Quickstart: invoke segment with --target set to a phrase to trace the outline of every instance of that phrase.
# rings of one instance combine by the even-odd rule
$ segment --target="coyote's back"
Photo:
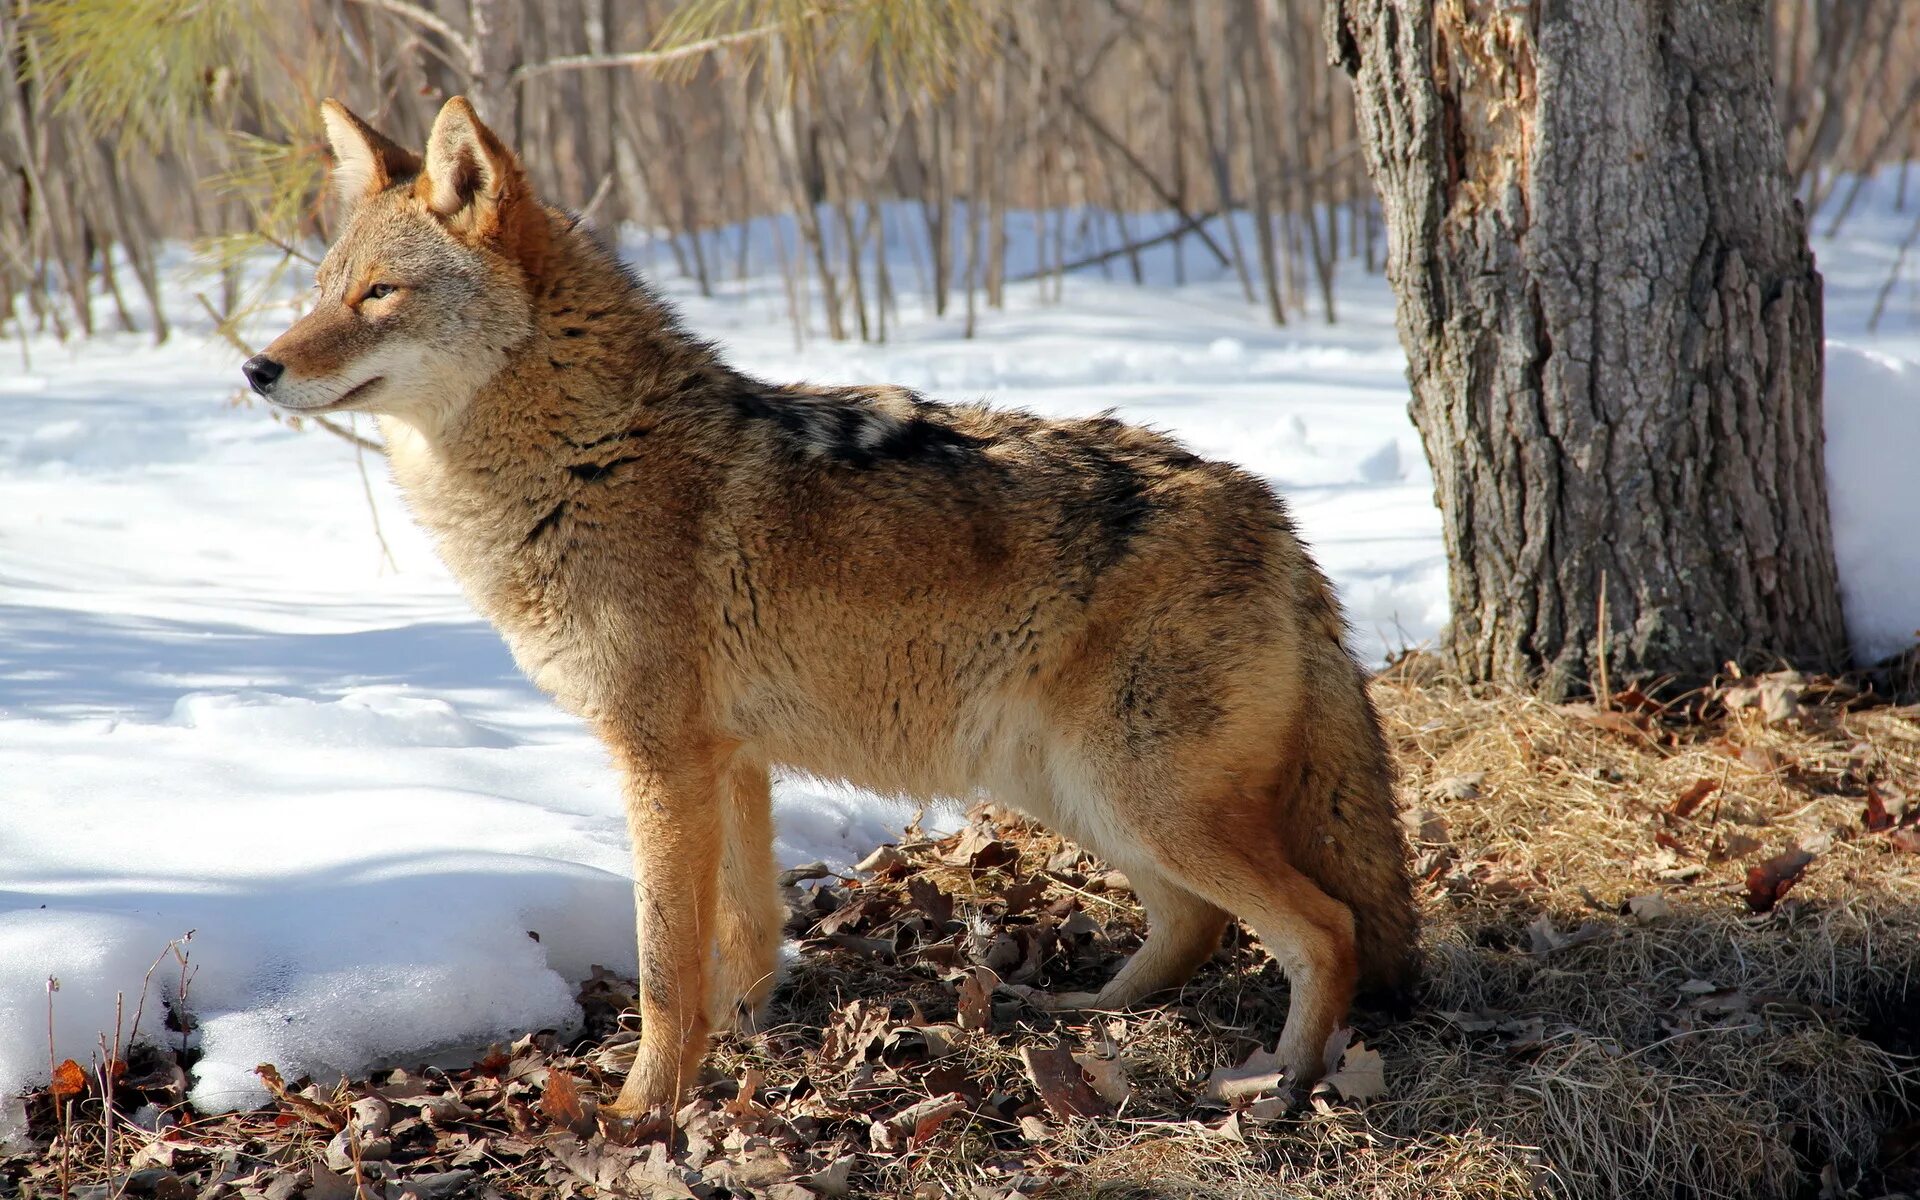
[[[1126,871],[1152,922],[1146,942],[1100,993],[1053,997],[1050,1004],[1120,1006],[1180,984],[1214,949],[1230,913],[1245,918],[1287,972],[1295,991],[1278,1053],[1300,1081],[1311,1077],[1359,979],[1398,987],[1413,969],[1414,916],[1387,755],[1333,595],[1264,482],[1112,417],[1060,421],[984,407],[936,405],[902,389],[776,386],[731,370],[570,219],[534,203],[516,161],[460,100],[442,111],[423,161],[331,105],[326,113],[352,218],[321,269],[319,304],[247,369],[256,388],[300,412],[350,408],[380,413],[397,479],[455,571],[535,681],[592,721],[626,774],[639,896],[642,1042],[617,1110],[669,1109],[697,1068],[708,1030],[766,997],[783,923],[773,884],[768,770],[782,766],[926,799],[988,793],[1068,834]]]

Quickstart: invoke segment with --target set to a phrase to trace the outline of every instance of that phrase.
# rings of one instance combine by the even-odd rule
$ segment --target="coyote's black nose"
[[[264,396],[269,394],[284,371],[283,365],[262,355],[256,355],[243,364],[243,372],[253,390]]]

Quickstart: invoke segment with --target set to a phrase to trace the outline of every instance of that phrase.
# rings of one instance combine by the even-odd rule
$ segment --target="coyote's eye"
[[[393,285],[386,283],[376,283],[367,289],[366,298],[374,300],[382,299],[392,294],[396,289]]]

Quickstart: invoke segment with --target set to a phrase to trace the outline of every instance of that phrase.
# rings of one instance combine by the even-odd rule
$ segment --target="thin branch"
[[[308,265],[316,268],[321,265],[321,261],[316,259],[288,243],[263,231],[255,230],[255,237],[280,250],[286,255]]]
[[[1206,223],[1222,216],[1225,210],[1216,210],[1211,212],[1187,217],[1172,228],[1153,237],[1130,242],[1068,263],[1051,265],[1010,278],[1005,282],[1015,284],[1033,281],[1058,272],[1071,272],[1096,265],[1183,237]]]
[[[323,415],[309,415],[303,419],[309,420],[328,432],[346,441],[360,450],[373,452],[384,456],[386,452],[383,445],[336,424]],[[376,528],[378,519],[375,513]]]
[[[477,47],[439,15],[407,0],[354,0],[354,2],[391,13],[439,35],[460,52],[472,69],[477,60]]]
[[[515,68],[509,78],[509,85],[521,85],[529,78],[561,71],[624,67],[651,68],[699,57],[714,51],[781,32],[786,26],[779,24],[767,24],[744,30],[715,36],[666,49],[638,51],[613,54],[588,54],[564,56]],[[364,3],[384,3],[386,0],[359,0]]]
[[[360,438],[357,432],[349,430],[347,434],[355,440],[356,448],[355,461],[372,524],[374,535],[389,568],[398,573],[398,565],[384,536],[372,487],[365,463],[365,450],[370,447],[379,450],[365,439]]]

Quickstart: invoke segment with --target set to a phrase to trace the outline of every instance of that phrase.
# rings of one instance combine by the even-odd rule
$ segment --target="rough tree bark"
[[[1846,657],[1823,474],[1821,291],[1771,103],[1763,2],[1743,0],[1327,0],[1325,31],[1333,60],[1353,75],[1366,155],[1391,231],[1389,264],[1419,427],[1443,512],[1453,617],[1443,649],[1468,679],[1528,683],[1556,697],[1591,686],[1603,647],[1614,677],[1704,678],[1727,661],[1837,665]]]

